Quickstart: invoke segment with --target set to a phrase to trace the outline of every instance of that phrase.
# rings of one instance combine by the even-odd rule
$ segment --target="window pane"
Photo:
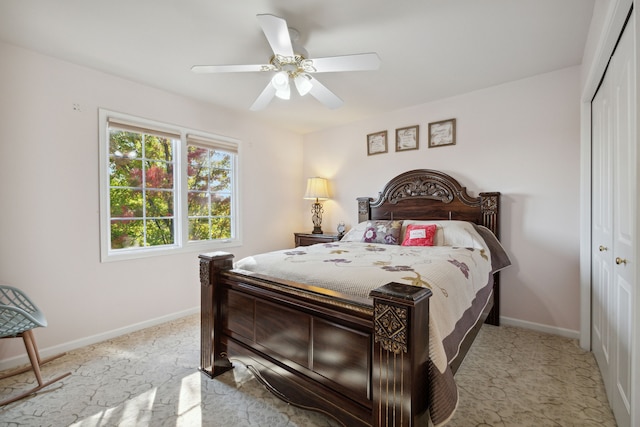
[[[114,157],[121,158],[135,158],[140,156],[142,152],[142,135],[138,133],[122,131],[120,130],[111,130],[110,134],[109,155]]]
[[[146,228],[147,232],[147,239],[146,246],[155,246],[170,245],[174,243],[174,223],[173,219],[156,219],[147,220]]]
[[[208,164],[208,150],[199,147],[189,146],[188,149],[188,190],[206,190],[208,183],[209,168]]]
[[[111,249],[123,249],[144,246],[144,224],[143,220],[125,220],[123,221],[111,220]]]
[[[213,169],[211,174],[209,183],[209,187],[211,191],[230,191],[231,187],[231,171],[224,169]]]
[[[208,178],[206,174],[206,171],[200,170],[197,175],[192,176],[188,177],[188,190],[207,190],[208,186]],[[199,172],[205,172],[201,176]]]
[[[145,191],[146,201],[146,217],[164,217],[173,216],[173,192],[167,191]]]
[[[231,223],[230,218],[226,217],[227,218],[213,218],[211,222],[212,222],[211,226],[212,236],[213,239],[223,239],[231,237]]]
[[[230,216],[231,212],[231,198],[229,194],[222,194],[218,193],[218,194],[213,195],[211,208],[213,216]]]
[[[158,160],[173,161],[173,151],[172,140],[167,138],[162,138],[157,136],[151,135],[145,135],[145,158],[154,160]]]
[[[125,188],[111,188],[110,193],[110,216],[113,218],[141,218],[144,216],[143,209],[143,194],[141,190],[137,190]]]
[[[205,148],[197,146],[189,145],[187,150],[188,154],[188,160],[190,164],[202,164],[206,163],[206,161],[209,155],[209,150]]]
[[[209,220],[200,218],[201,219],[189,219],[189,241],[206,240],[210,240],[210,231]]]
[[[148,188],[160,188],[173,189],[173,164],[161,161],[145,161],[145,186]]]
[[[230,169],[231,165],[232,155],[233,154],[221,151],[213,151],[211,161],[213,166],[219,168],[223,168]]]
[[[189,192],[188,197],[188,214],[190,217],[195,216],[210,216],[209,207],[209,193],[203,192]]]
[[[115,157],[111,158],[109,167],[110,173],[110,186],[139,187],[142,185],[142,162],[138,160],[131,160],[127,158],[118,158]]]

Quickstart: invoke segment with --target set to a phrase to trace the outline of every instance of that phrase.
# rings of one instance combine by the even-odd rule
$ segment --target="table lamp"
[[[327,181],[325,178],[315,177],[307,179],[307,186],[304,199],[315,200],[315,201],[312,205],[312,220],[314,227],[312,234],[322,234],[323,232],[321,228],[322,216],[323,211],[322,204],[318,201],[329,199]]]

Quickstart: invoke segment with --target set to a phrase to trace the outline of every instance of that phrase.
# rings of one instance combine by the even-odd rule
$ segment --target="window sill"
[[[224,249],[238,247],[242,246],[242,241],[239,239],[230,239],[214,242],[209,241],[203,242],[190,242],[184,246],[180,247],[176,246],[157,248],[150,248],[142,250],[129,250],[113,251],[101,256],[101,262],[104,263],[140,259],[162,256],[177,255],[187,253],[199,253],[216,251]]]

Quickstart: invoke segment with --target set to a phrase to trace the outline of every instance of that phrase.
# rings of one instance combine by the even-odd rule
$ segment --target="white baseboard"
[[[518,327],[528,329],[560,336],[572,339],[579,339],[581,335],[579,331],[556,327],[512,318],[500,316],[501,325]]]
[[[200,312],[200,306],[193,308],[163,316],[109,331],[43,349],[39,348],[40,354],[43,358],[66,352],[124,335],[140,330],[184,317]],[[25,351],[24,355],[17,356],[0,361],[0,371],[13,368],[30,363],[27,355]]]

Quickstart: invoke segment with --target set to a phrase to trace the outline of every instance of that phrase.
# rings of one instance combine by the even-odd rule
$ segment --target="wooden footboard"
[[[232,368],[231,360],[236,360],[250,367],[258,379],[285,401],[298,406],[327,413],[348,426],[427,426],[428,302],[431,290],[397,283],[388,284],[373,291],[373,307],[361,301],[291,283],[277,283],[263,277],[231,271],[233,255],[218,252],[200,255],[201,304],[202,310],[201,371],[212,378]]]

